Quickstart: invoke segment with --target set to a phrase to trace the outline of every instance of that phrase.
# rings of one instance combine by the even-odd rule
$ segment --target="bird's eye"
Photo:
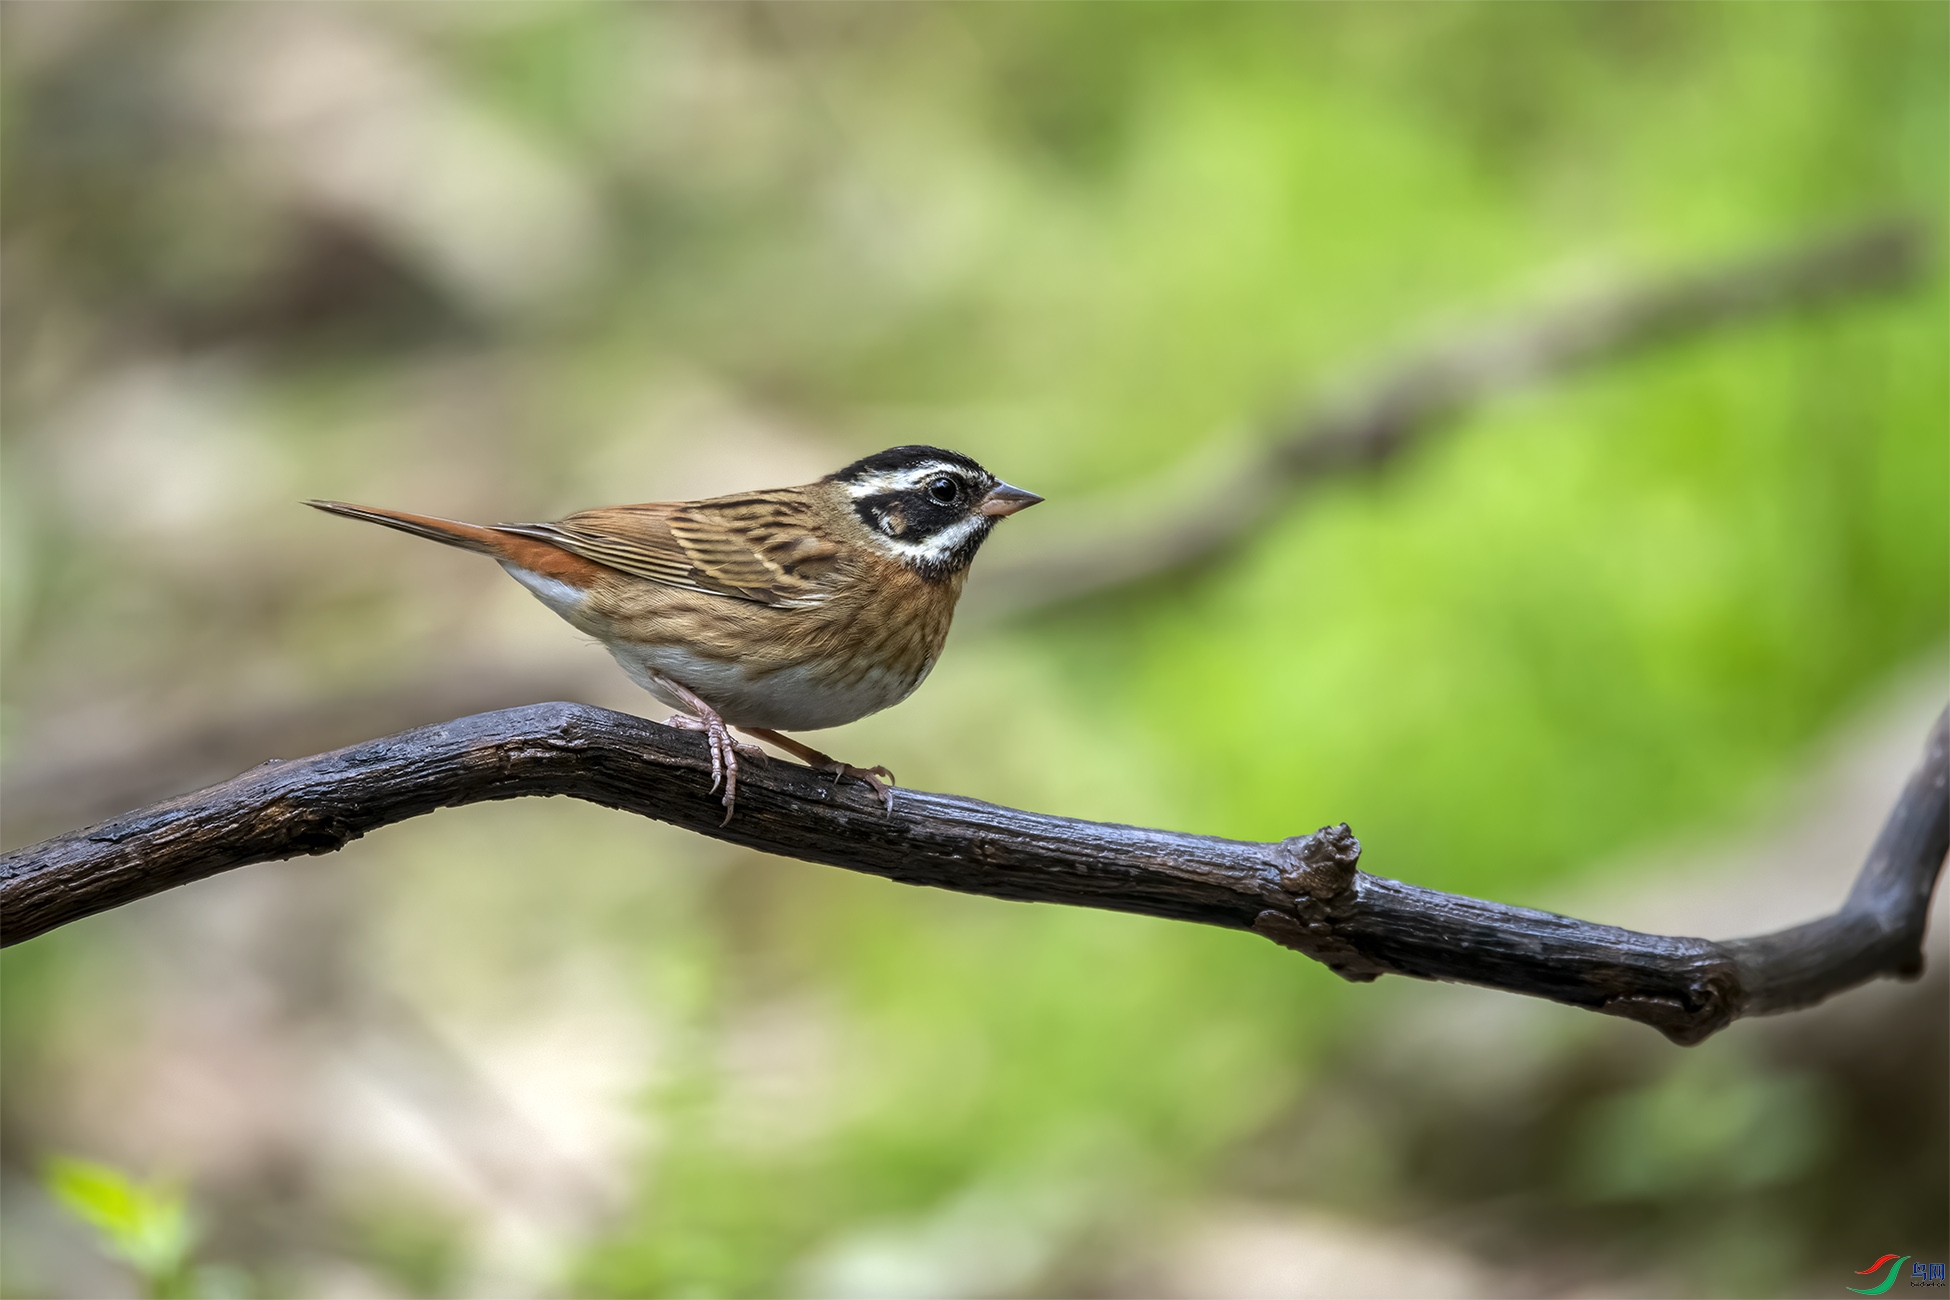
[[[927,492],[934,502],[944,505],[952,504],[958,496],[958,485],[954,480],[946,476],[941,476],[933,479],[928,485]]]

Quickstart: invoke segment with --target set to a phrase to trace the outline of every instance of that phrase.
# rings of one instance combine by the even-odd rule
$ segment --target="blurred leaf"
[[[1765,1074],[1733,1066],[1725,1056],[1684,1062],[1649,1087],[1604,1099],[1593,1107],[1574,1151],[1574,1180],[1584,1196],[1597,1201],[1643,1201],[1747,1192],[1783,1184],[1808,1170],[1825,1152],[1834,1119],[1820,1080],[1798,1073]]]
[[[95,1229],[104,1251],[135,1269],[153,1296],[170,1297],[189,1294],[187,1268],[198,1234],[181,1188],[165,1182],[141,1183],[110,1166],[69,1157],[55,1157],[48,1161],[43,1180],[50,1195],[71,1213]]]

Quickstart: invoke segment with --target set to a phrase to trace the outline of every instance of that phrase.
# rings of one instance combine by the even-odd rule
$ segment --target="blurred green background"
[[[244,768],[461,712],[567,696],[650,713],[605,657],[478,559],[302,511],[311,495],[494,520],[807,480],[886,444],[944,443],[1049,498],[1000,534],[971,579],[1075,541],[1066,526],[1250,450],[1276,415],[1374,371],[1404,347],[1674,267],[1709,267],[1892,212],[1924,222],[1930,262],[1909,289],[1773,316],[1496,398],[1375,475],[1330,482],[1195,571],[960,630],[914,699],[818,743],[916,784],[1064,814],[1260,839],[1351,821],[1376,873],[1605,920],[1724,935],[1810,918],[1838,900],[1943,696],[1950,597],[1950,325],[1939,244],[1950,172],[1950,9],[1940,4],[1043,5],[9,4],[1,9],[6,836],[9,847]],[[4,1287],[15,1296],[134,1292],[49,1177],[51,1159],[99,1160],[137,1180],[123,1200],[188,1213],[194,1245],[152,1289],[257,1295],[1830,1295],[1883,1252],[1942,1259],[1950,1217],[1944,969],[1680,1051],[1643,1028],[1463,988],[1350,984],[1252,935],[921,892],[737,850],[589,806],[534,801],[437,813],[320,859],[240,871],[9,949],[4,960]]]

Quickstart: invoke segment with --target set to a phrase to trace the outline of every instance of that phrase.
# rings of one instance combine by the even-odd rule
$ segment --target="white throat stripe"
[[[960,544],[989,521],[985,517],[973,514],[918,542],[907,542],[892,538],[885,539],[884,544],[900,554],[922,561],[942,561],[948,559]]]

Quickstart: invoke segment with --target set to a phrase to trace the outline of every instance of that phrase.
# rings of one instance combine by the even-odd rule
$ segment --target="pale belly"
[[[907,697],[927,676],[927,669],[916,675],[874,670],[856,681],[837,684],[800,666],[759,675],[749,673],[740,665],[698,656],[683,648],[614,642],[607,646],[629,677],[665,704],[683,711],[683,704],[658,687],[650,675],[654,672],[676,681],[710,704],[730,725],[787,731],[816,730],[842,725],[894,705]]]
[[[842,725],[899,703],[924,681],[933,664],[930,660],[918,673],[877,669],[844,684],[800,666],[757,674],[734,662],[700,656],[683,647],[618,640],[584,616],[583,594],[573,587],[503,562],[502,567],[550,608],[577,627],[599,637],[629,677],[663,703],[678,711],[688,711],[684,703],[656,685],[652,673],[666,676],[696,694],[733,726],[786,731],[817,730]]]

